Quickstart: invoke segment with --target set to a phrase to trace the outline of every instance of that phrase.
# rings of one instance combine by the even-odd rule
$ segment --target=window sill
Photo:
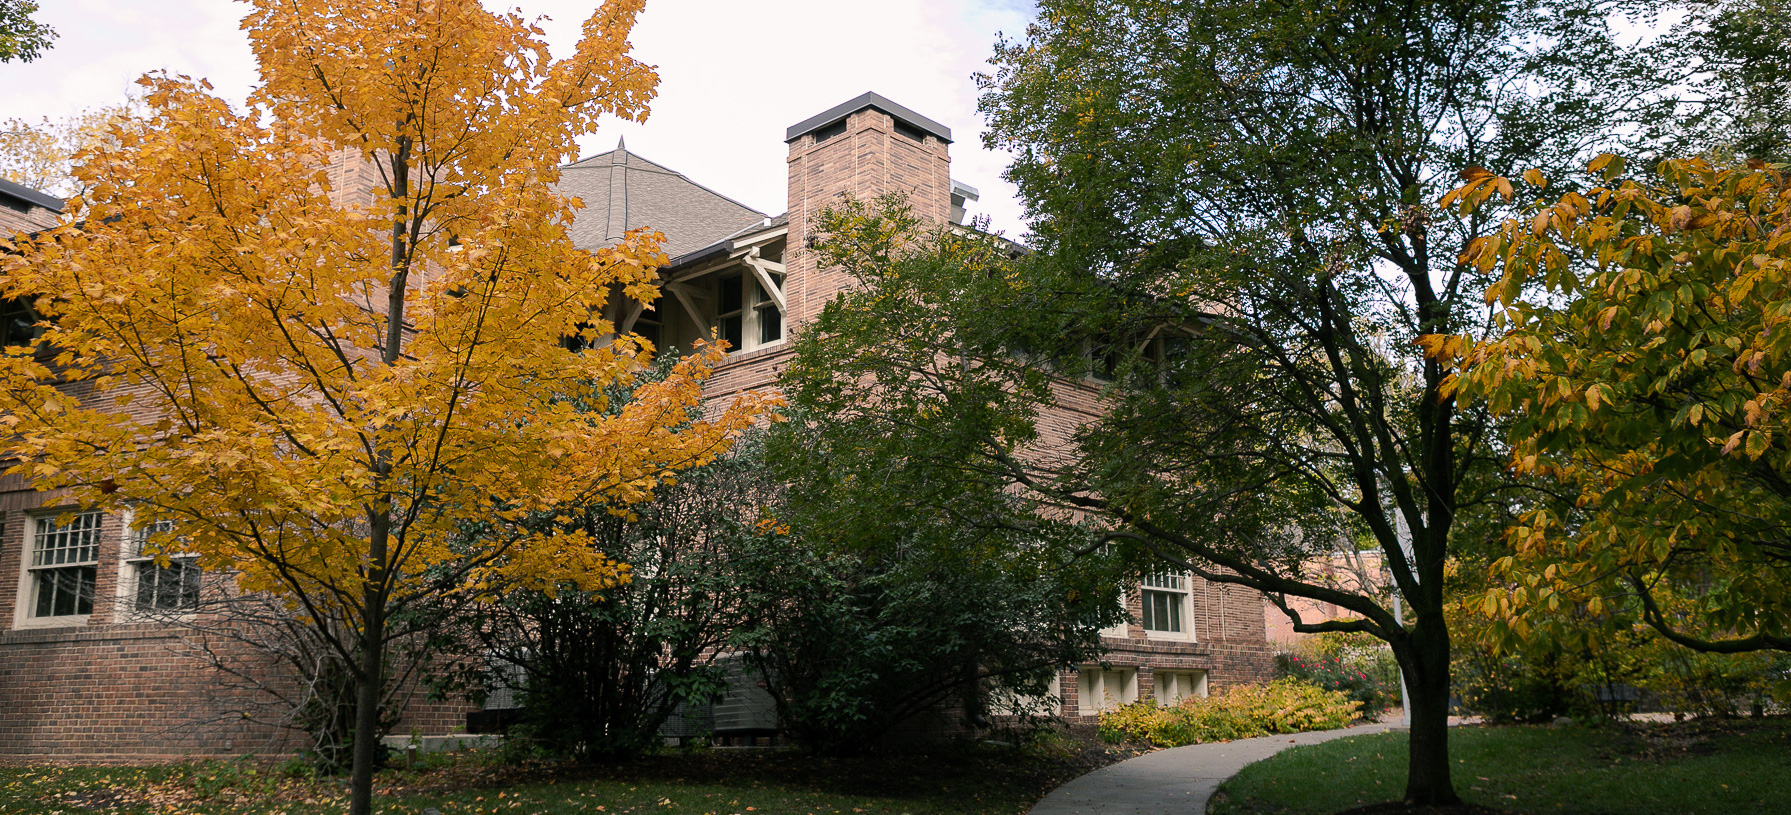
[[[772,355],[788,347],[787,341],[780,340],[774,343],[760,345],[748,350],[730,351],[721,363],[716,366],[717,371]]]
[[[1147,640],[1163,641],[1168,642],[1182,642],[1186,643],[1195,641],[1195,637],[1190,633],[1182,633],[1147,630],[1144,633]]]
[[[186,622],[197,618],[200,613],[196,610],[173,611],[148,611],[132,609],[127,611],[121,611],[115,614],[114,624],[129,625],[162,624],[173,622],[177,623]]]
[[[16,622],[11,630],[41,630],[63,628],[79,628],[88,626],[92,615],[70,615],[53,617],[29,617]]]

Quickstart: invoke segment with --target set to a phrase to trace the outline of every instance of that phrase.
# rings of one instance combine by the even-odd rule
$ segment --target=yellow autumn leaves
[[[1725,167],[1707,159],[1663,162],[1652,180],[1627,177],[1621,160],[1605,155],[1589,164],[1590,183],[1546,201],[1467,247],[1461,261],[1496,277],[1486,294],[1503,334],[1493,337],[1430,336],[1419,340],[1429,356],[1463,366],[1444,392],[1477,398],[1508,420],[1512,466],[1518,476],[1538,477],[1570,500],[1563,507],[1540,502],[1506,534],[1515,554],[1499,563],[1509,584],[1485,595],[1483,606],[1522,628],[1526,610],[1577,603],[1600,614],[1613,593],[1638,597],[1656,628],[1733,647],[1783,640],[1791,619],[1786,563],[1772,554],[1791,513],[1781,485],[1791,469],[1787,419],[1791,412],[1791,187],[1781,169],[1758,162]],[[1483,175],[1443,200],[1469,211],[1503,186]],[[1531,172],[1524,179],[1538,191],[1546,180]]]
[[[525,521],[569,501],[641,502],[676,471],[714,459],[764,406],[755,396],[704,413],[701,388],[720,352],[701,348],[649,385],[635,382],[655,350],[604,319],[620,303],[654,297],[660,235],[645,230],[592,252],[574,246],[567,230],[577,206],[551,186],[599,115],[643,118],[657,77],[629,56],[627,34],[641,2],[613,0],[595,11],[572,58],[551,60],[537,28],[515,15],[490,15],[474,0],[260,1],[244,21],[263,73],[248,110],[234,110],[200,82],[160,75],[145,78],[150,118],[79,158],[87,196],[71,203],[75,223],[45,233],[5,258],[4,295],[31,301],[46,327],[38,345],[0,358],[8,449],[21,473],[69,501],[175,523],[174,535],[208,567],[238,570],[245,588],[355,594],[370,575],[399,593],[424,590],[423,575],[455,562],[471,586],[572,582],[595,589],[625,578],[626,568],[591,552],[575,532],[542,532]],[[374,525],[387,524],[393,544],[382,558],[367,542]],[[572,334],[607,343],[576,354],[561,343]],[[370,179],[371,191],[338,187],[350,178]]]

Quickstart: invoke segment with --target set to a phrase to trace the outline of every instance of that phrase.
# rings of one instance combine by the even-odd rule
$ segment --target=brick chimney
[[[867,93],[787,128],[789,229],[785,262],[789,269],[788,298],[790,324],[805,324],[833,294],[848,282],[843,273],[816,273],[813,254],[806,246],[811,218],[850,195],[864,201],[891,191],[907,194],[917,215],[934,225],[947,223],[951,215],[953,187],[948,150],[950,129],[876,93]]]

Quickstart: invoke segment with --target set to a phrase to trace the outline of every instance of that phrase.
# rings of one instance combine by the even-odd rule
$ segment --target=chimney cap
[[[869,92],[787,128],[786,142],[791,142],[813,131],[841,120],[863,109],[873,108],[889,115],[896,119],[936,137],[948,144],[952,142],[950,129],[901,105],[897,104],[874,92]]]

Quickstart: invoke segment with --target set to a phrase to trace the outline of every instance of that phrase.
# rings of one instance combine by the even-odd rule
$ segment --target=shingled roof
[[[765,222],[769,216],[687,179],[684,175],[632,153],[619,141],[615,150],[588,158],[563,168],[559,191],[582,199],[586,207],[576,215],[571,232],[576,246],[589,249],[616,242],[627,230],[648,226],[666,235],[665,254],[674,258],[733,236]]]

